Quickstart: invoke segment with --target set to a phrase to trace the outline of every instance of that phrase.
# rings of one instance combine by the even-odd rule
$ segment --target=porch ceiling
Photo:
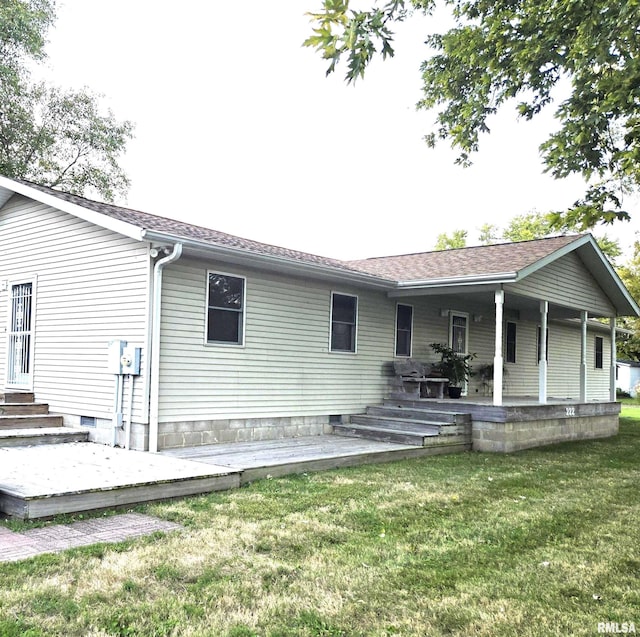
[[[443,310],[455,310],[482,314],[488,318],[495,316],[495,286],[472,286],[463,288],[453,288],[450,293],[444,293],[440,290],[413,290],[400,294],[395,291],[390,296],[409,299],[421,296],[428,296],[430,304]],[[540,316],[540,299],[515,294],[506,289],[504,300],[504,314],[506,319],[537,320]],[[548,316],[550,320],[579,319],[583,308],[565,306],[549,303],[549,311]],[[598,317],[594,314],[589,314],[590,318],[610,318],[604,316]]]

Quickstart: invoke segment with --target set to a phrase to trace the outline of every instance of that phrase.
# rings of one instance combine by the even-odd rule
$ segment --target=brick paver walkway
[[[32,529],[21,532],[14,532],[7,528],[0,526],[0,562],[17,561],[45,553],[55,553],[71,548],[101,543],[111,543],[152,534],[157,531],[174,531],[182,528],[179,524],[136,513],[126,513],[103,518],[98,518],[61,525],[55,525]]]

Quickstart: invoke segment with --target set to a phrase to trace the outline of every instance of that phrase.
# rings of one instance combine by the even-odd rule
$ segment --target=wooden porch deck
[[[260,478],[379,462],[383,462],[463,450],[460,445],[445,445],[429,448],[328,435],[291,439],[205,446],[170,450],[158,454],[120,449],[89,442],[17,447],[0,447],[0,514],[21,519],[45,518],[60,514],[119,507],[234,488]]]

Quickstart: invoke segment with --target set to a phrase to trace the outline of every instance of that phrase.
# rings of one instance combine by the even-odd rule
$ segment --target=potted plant
[[[450,398],[460,398],[463,385],[473,374],[472,368],[469,362],[475,358],[477,354],[460,354],[454,351],[451,347],[438,343],[431,343],[430,346],[436,353],[440,355],[441,359],[438,365],[444,375],[449,381],[448,389]]]

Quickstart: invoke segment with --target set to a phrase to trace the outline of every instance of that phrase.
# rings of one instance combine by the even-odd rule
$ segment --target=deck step
[[[0,403],[0,416],[21,415],[45,415],[49,413],[49,405],[45,403],[37,403]]]
[[[425,419],[429,414],[424,414],[425,420],[409,419],[399,417],[383,416],[376,416],[368,414],[351,416],[351,422],[361,425],[368,426],[381,427],[406,431],[410,431],[427,435],[448,435],[471,434],[471,422],[465,422],[461,424],[445,422],[439,422]]]
[[[0,393],[0,403],[10,404],[11,403],[33,403],[35,399],[33,392],[9,391],[4,392]]]
[[[38,427],[34,428],[15,429],[0,431],[0,447],[10,447],[77,442],[87,442],[89,435],[88,430],[66,427]]]
[[[0,415],[0,430],[33,428],[46,427],[62,427],[63,423],[63,417],[56,415]]]
[[[400,418],[407,420],[411,420],[426,421],[436,423],[461,424],[470,424],[472,420],[471,415],[467,413],[452,412],[433,409],[422,409],[415,407],[410,407],[404,406],[400,403],[389,401],[389,404],[386,403],[382,405],[368,407],[366,413],[370,415],[383,417]]]
[[[414,431],[406,430],[393,429],[380,426],[364,425],[353,423],[346,423],[344,424],[334,425],[333,434],[350,437],[357,437],[384,442],[389,442],[398,444],[411,445],[419,447],[425,446],[426,438],[438,438],[437,432],[433,433],[419,433]]]

